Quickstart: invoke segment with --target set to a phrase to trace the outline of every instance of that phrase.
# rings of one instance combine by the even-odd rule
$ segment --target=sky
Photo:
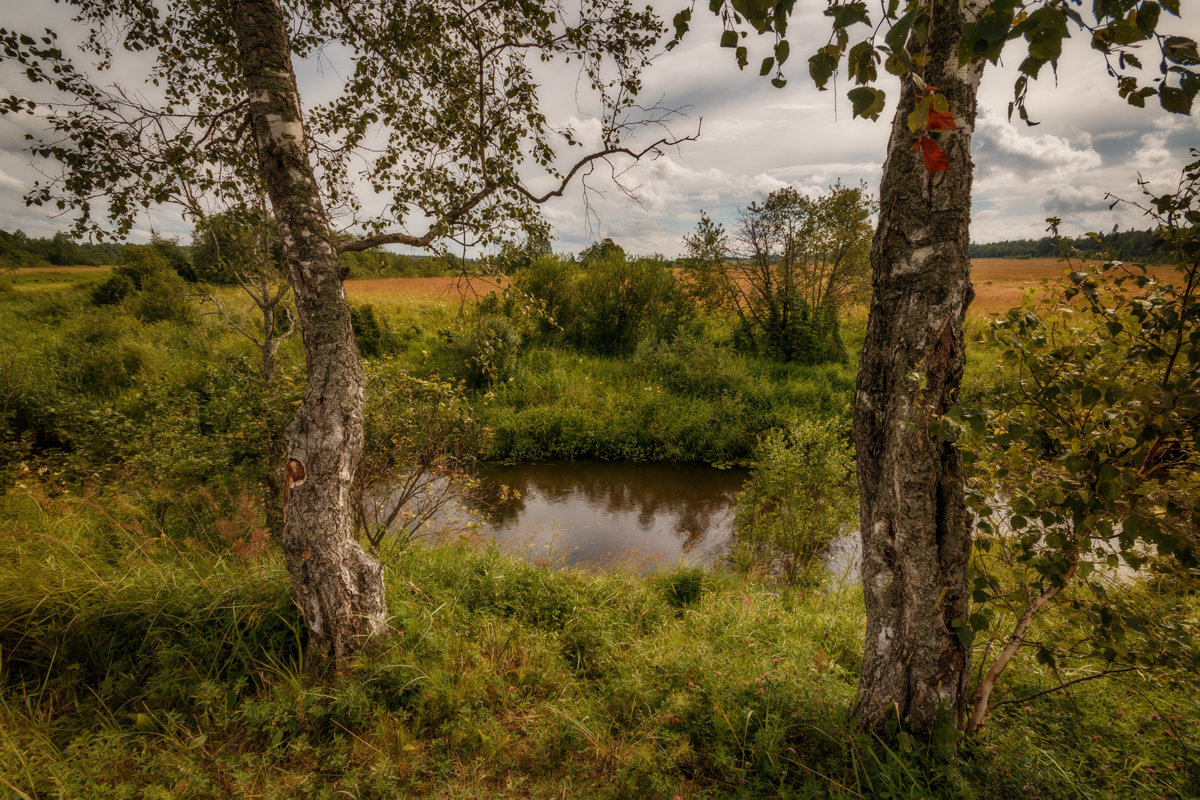
[[[603,179],[593,179],[586,203],[579,186],[543,207],[560,251],[578,251],[599,238],[611,237],[631,252],[675,256],[703,210],[728,226],[742,207],[765,198],[770,191],[790,185],[808,194],[820,193],[836,180],[878,188],[893,105],[876,121],[852,119],[842,83],[834,91],[818,92],[807,77],[806,58],[829,35],[818,10],[825,4],[809,2],[793,21],[787,87],[776,89],[753,68],[738,72],[730,50],[717,47],[720,26],[699,4],[692,29],[679,47],[660,56],[645,74],[643,100],[682,109],[688,115],[673,126],[674,134],[699,133],[698,139],[624,171],[621,188]],[[1028,107],[1038,127],[1005,118],[1016,70],[1010,65],[988,66],[980,89],[979,116],[973,142],[975,177],[971,234],[974,242],[1043,236],[1048,215],[1062,217],[1064,233],[1148,226],[1137,210],[1122,205],[1110,212],[1106,193],[1137,200],[1139,175],[1163,192],[1173,187],[1192,147],[1200,147],[1200,117],[1172,115],[1158,108],[1134,109],[1119,98],[1099,56],[1078,36],[1068,42],[1055,80],[1048,72],[1029,92]],[[21,195],[49,164],[32,165],[24,135],[36,131],[37,120],[0,115],[0,228],[47,236],[67,226],[38,208],[25,208]],[[546,70],[542,98],[551,122],[572,125],[585,136],[598,127],[577,102],[576,75],[569,69]],[[82,35],[57,5],[44,0],[31,7],[6,2],[0,10],[0,27],[36,31],[51,25],[67,40]],[[131,241],[146,240],[152,230],[188,240],[191,228],[169,209],[153,213],[132,234]],[[308,63],[297,66],[303,100],[318,100],[336,87],[336,75]],[[0,65],[0,96],[24,91],[23,80],[12,64]],[[134,56],[116,64],[115,77],[128,84],[144,74]],[[683,0],[656,4],[667,21]],[[882,83],[894,100],[898,86]]]

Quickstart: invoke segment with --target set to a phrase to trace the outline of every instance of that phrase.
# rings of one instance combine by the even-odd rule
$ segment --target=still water
[[[543,556],[562,563],[599,565],[623,562],[647,570],[683,562],[710,566],[728,545],[733,529],[733,510],[737,495],[748,473],[744,470],[721,470],[691,465],[578,462],[568,464],[496,466],[485,468],[480,475],[491,488],[490,501],[484,508],[485,532],[511,550],[523,552],[534,559]],[[508,486],[514,496],[503,498],[501,486]]]

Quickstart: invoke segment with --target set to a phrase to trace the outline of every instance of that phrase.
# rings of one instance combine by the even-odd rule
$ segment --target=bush
[[[525,302],[510,301],[505,304],[510,309],[520,305],[532,305],[541,333],[547,333],[559,330],[563,320],[568,319],[576,303],[577,292],[576,285],[579,267],[552,255],[536,258],[520,272],[505,295],[515,295]]]
[[[397,351],[396,342],[386,320],[377,315],[373,306],[367,303],[366,305],[350,306],[351,323],[355,339],[362,357],[375,357]]]
[[[146,348],[133,340],[127,318],[112,317],[96,312],[83,318],[74,330],[59,344],[57,355],[64,388],[74,392],[100,397],[109,397],[130,386],[142,369],[148,357]]]
[[[802,421],[785,430],[771,431],[759,445],[757,462],[735,508],[733,563],[743,568],[777,567],[788,582],[811,582],[820,575],[819,558],[843,525],[852,521],[857,513],[853,452],[842,433],[832,421]]]
[[[132,301],[132,314],[142,321],[150,323],[167,321],[182,323],[191,322],[195,316],[195,310],[186,297],[184,279],[173,271],[162,269],[156,269],[143,278],[141,289]]]
[[[695,306],[679,289],[667,262],[660,258],[640,258],[629,262],[621,252],[592,260],[576,281],[575,296],[569,320],[563,322],[569,339],[582,349],[601,354],[622,354],[631,352],[642,338],[650,336],[660,339],[671,339],[685,322],[695,316]]]
[[[92,291],[91,300],[94,305],[101,306],[114,305],[122,301],[136,290],[136,286],[130,277],[124,274],[113,274],[109,278],[99,285]]]
[[[725,348],[720,347],[709,338],[695,331],[677,336],[673,341],[666,342],[651,338],[645,339],[640,343],[634,355],[633,362],[646,373],[660,381],[674,392],[697,397],[715,397],[724,393],[735,394],[752,389],[752,377],[743,358]]]
[[[482,389],[508,379],[512,374],[523,338],[521,332],[511,320],[502,316],[487,315],[476,318],[468,323],[465,329],[457,331],[442,331],[441,335],[454,362],[460,378],[471,388]]]

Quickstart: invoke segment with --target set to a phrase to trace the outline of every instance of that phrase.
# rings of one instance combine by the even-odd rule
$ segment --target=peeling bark
[[[331,657],[338,666],[367,638],[383,631],[385,610],[382,567],[365,552],[354,537],[349,497],[351,482],[363,443],[364,380],[329,224],[309,158],[284,13],[277,0],[233,0],[233,22],[261,169],[279,230],[302,333],[308,374],[304,398],[286,434],[287,485],[283,545],[296,597],[303,614],[308,635],[307,653],[312,665]]]
[[[854,421],[861,502],[862,574],[867,615],[865,650],[856,709],[862,729],[883,733],[891,721],[911,731],[928,732],[947,717],[960,726],[965,709],[970,655],[954,628],[967,623],[966,567],[971,547],[970,520],[964,499],[962,463],[957,445],[934,436],[929,427],[954,404],[964,364],[962,323],[972,293],[968,252],[972,170],[970,148],[982,62],[959,67],[956,53],[965,15],[978,12],[979,1],[939,0],[933,3],[924,79],[947,97],[959,129],[935,135],[949,157],[949,171],[928,174],[905,119],[923,93],[906,77],[892,128],[880,191],[880,218],[872,249],[873,296],[856,389]]]

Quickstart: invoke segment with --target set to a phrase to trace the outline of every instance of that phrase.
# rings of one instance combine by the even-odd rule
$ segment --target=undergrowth
[[[275,547],[232,547],[237,519],[181,540],[155,525],[153,516],[118,495],[55,498],[14,489],[2,501],[7,530],[0,544],[0,793],[23,798],[222,797],[305,798],[486,797],[655,798],[864,797],[1067,798],[1192,797],[1199,773],[1200,686],[1127,675],[1000,707],[983,735],[958,744],[905,740],[888,745],[855,733],[848,718],[862,649],[863,610],[857,589],[775,590],[737,576],[682,568],[645,577],[621,570],[590,572],[534,564],[460,541],[412,548],[387,564],[389,634],[344,674],[305,674],[302,627]],[[1009,697],[1020,698],[1065,679],[1030,659],[1016,670]]]

